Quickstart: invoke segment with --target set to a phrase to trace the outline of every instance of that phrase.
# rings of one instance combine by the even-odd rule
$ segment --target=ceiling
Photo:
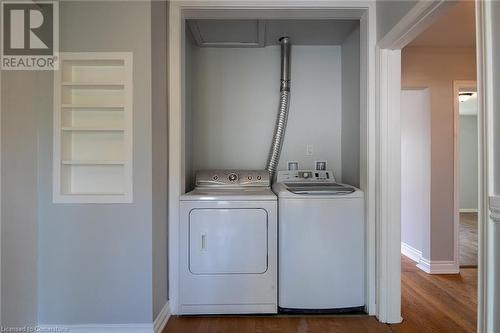
[[[293,45],[340,45],[360,23],[356,20],[254,20],[249,19],[237,20],[205,19],[187,20],[189,27],[196,41],[199,46],[217,47],[263,47],[269,45],[275,45],[279,44],[279,38],[285,36],[289,36]]]
[[[475,3],[471,0],[460,0],[450,7],[446,13],[440,17],[426,30],[407,46],[434,47],[475,47]]]

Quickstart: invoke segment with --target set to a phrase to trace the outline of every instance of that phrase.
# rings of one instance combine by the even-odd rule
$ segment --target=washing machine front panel
[[[362,198],[349,198],[305,199],[285,198],[279,198],[279,213],[280,217],[279,226],[279,306],[288,309],[338,309],[364,306],[365,302],[364,295],[364,258],[365,254],[364,239],[364,202]]]
[[[267,212],[263,209],[221,209],[214,208],[210,209],[193,209],[189,215],[189,270],[194,274],[262,274],[266,272],[268,265],[267,260],[268,246],[267,242],[268,234],[268,219]]]

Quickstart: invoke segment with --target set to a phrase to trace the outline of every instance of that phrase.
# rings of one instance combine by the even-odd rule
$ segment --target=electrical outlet
[[[306,144],[306,156],[312,156],[314,153],[314,146],[312,144],[308,144],[307,146]]]

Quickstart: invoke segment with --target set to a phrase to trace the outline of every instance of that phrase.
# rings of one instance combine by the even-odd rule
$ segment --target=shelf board
[[[62,195],[67,196],[123,196],[127,193],[121,192],[111,192],[107,193],[103,192],[97,192],[93,193],[89,192],[81,192],[83,193],[77,192],[63,192]]]
[[[122,128],[108,128],[88,127],[62,127],[61,130],[64,131],[70,131],[77,132],[75,131],[84,132],[122,132],[125,130]]]
[[[124,109],[124,105],[103,105],[83,104],[62,104],[62,108],[65,109],[95,109],[116,110],[122,110]]]
[[[92,67],[119,68],[124,68],[124,61],[121,59],[116,59],[110,58],[108,59],[61,59],[63,63],[71,66],[82,67]]]
[[[61,163],[64,165],[81,165],[85,166],[86,165],[90,166],[109,165],[116,165],[120,166],[125,164],[124,161],[113,161],[99,160],[87,161],[67,160],[63,160]]]
[[[92,87],[101,88],[107,88],[105,87],[114,88],[121,88],[125,86],[125,83],[121,82],[107,82],[109,83],[101,82],[75,82],[67,81],[62,83],[62,86],[69,87],[75,87],[94,88]]]

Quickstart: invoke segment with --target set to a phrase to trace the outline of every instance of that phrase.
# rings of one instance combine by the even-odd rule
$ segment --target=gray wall
[[[152,206],[153,276],[153,319],[156,318],[168,299],[167,280],[167,198],[168,156],[167,107],[167,5],[166,1],[152,1],[151,6],[151,30],[152,50],[151,54],[152,86],[152,175],[153,179],[152,188]]]
[[[380,1],[380,0],[376,2],[377,24],[377,39],[379,40],[385,36],[408,12],[418,1],[416,0],[384,0]]]
[[[29,72],[3,71],[1,77],[1,119],[1,172],[1,200],[2,213],[1,248],[1,306],[2,326],[17,326],[32,325],[37,322],[37,179],[37,112],[41,101],[46,107],[47,103],[38,88],[40,75],[36,72]]]
[[[195,75],[193,79],[193,95],[186,98],[192,99],[192,130],[193,164],[194,170],[209,168],[249,168],[264,169],[271,140],[278,107],[280,50],[277,45],[263,48],[240,49],[236,48],[196,48],[193,67]],[[286,160],[298,160],[302,168],[313,168],[315,159],[327,160],[330,168],[334,170],[336,176],[341,180],[341,46],[293,46],[291,65],[292,84],[290,114],[279,169],[286,169]],[[306,156],[306,144],[314,144],[314,156]]]
[[[62,51],[85,52],[132,51],[134,56],[133,86],[134,90],[134,160],[134,203],[127,204],[52,204],[52,107],[48,104],[38,108],[39,128],[38,148],[39,152],[39,248],[39,321],[43,324],[118,323],[151,323],[153,315],[152,308],[152,188],[151,79],[151,10],[149,2],[61,2],[61,38],[60,43]],[[37,85],[37,89],[43,90],[46,102],[52,99],[52,81],[47,75],[45,84]]]
[[[431,152],[430,95],[428,89],[415,89],[413,90],[402,90],[401,95],[401,242],[420,252],[423,258],[430,259],[430,240],[431,172]]]
[[[342,146],[342,182],[359,187],[360,173],[360,70],[360,31],[358,27],[346,39],[342,45],[342,134],[341,138]]]
[[[467,115],[468,116],[462,115],[459,118],[460,125],[459,132],[460,139],[459,146],[459,163],[460,177],[459,179],[460,209],[478,209],[478,141],[477,116]]]

